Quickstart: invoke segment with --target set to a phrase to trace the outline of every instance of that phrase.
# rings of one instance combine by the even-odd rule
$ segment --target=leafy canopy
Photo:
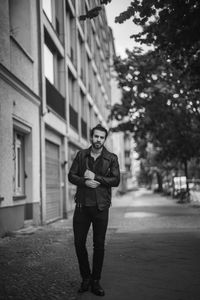
[[[182,75],[187,80],[188,76],[193,76],[193,80],[190,81],[191,87],[199,87],[200,81],[200,20],[200,1],[196,0],[147,0],[134,0],[126,10],[116,17],[115,21],[121,23],[125,22],[128,19],[132,18],[133,23],[142,27],[142,31],[137,34],[133,34],[131,37],[142,44],[153,45],[158,55],[163,54],[166,59],[170,58],[175,67],[182,70]]]
[[[117,57],[115,61],[115,66],[118,76],[119,87],[122,89],[122,99],[120,103],[114,105],[111,112],[111,118],[114,118],[121,122],[115,130],[129,130],[133,132],[135,139],[138,145],[141,140],[146,140],[153,144],[158,154],[159,159],[168,161],[176,159],[183,162],[199,155],[200,149],[200,135],[199,130],[200,124],[199,91],[189,91],[186,83],[180,82],[180,71],[175,68],[170,60],[165,60],[164,55],[157,56],[154,51],[143,54],[137,48],[134,52],[127,51],[127,58],[123,59]]]

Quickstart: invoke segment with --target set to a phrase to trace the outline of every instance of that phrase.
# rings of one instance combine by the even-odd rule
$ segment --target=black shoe
[[[105,294],[104,290],[103,289],[99,283],[99,280],[93,280],[91,283],[91,292],[98,296],[104,296]]]
[[[89,290],[91,283],[91,279],[89,278],[85,278],[87,279],[83,279],[83,280],[80,287],[78,291],[78,293],[83,293]]]

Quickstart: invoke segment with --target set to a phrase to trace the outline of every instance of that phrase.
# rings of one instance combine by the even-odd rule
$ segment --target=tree
[[[122,103],[114,105],[111,112],[111,117],[121,121],[119,125],[115,130],[129,130],[134,132],[134,137],[137,144],[142,140],[146,140],[146,144],[151,143],[156,151],[156,161],[163,164],[175,161],[183,163],[186,177],[188,172],[188,162],[193,158],[198,156],[200,152],[200,135],[199,131],[200,123],[199,94],[198,90],[188,91],[186,82],[182,83],[180,80],[180,71],[175,68],[171,60],[166,60],[164,55],[157,56],[154,51],[144,54],[138,49],[132,52],[127,51],[127,58],[123,59],[118,57],[115,61],[115,66],[118,76],[119,85],[122,90]],[[128,117],[128,121],[123,121]]]
[[[142,31],[134,35],[130,36],[142,44],[153,45],[158,56],[161,52],[163,56],[164,54],[166,59],[170,58],[174,65],[178,68],[182,70],[182,76],[183,80],[187,80],[188,76],[193,77],[193,80],[190,80],[191,88],[198,88],[200,81],[200,18],[200,2],[197,0],[168,0],[164,1],[160,0],[135,0],[131,2],[129,7],[118,16],[116,16],[115,22],[122,23],[131,18],[135,24],[141,26]],[[94,7],[91,11],[87,12],[85,16],[79,16],[83,20],[96,17],[100,12],[102,5],[106,5],[113,0],[99,0],[99,5]]]
[[[137,34],[133,34],[132,37],[137,41],[141,43],[154,46],[157,55],[163,54],[166,59],[170,58],[173,64],[182,71],[182,78],[187,80],[188,76],[193,77],[193,80],[190,80],[191,88],[199,88],[200,78],[200,18],[199,19],[200,11],[200,2],[197,0],[168,0],[164,1],[158,0],[136,0],[131,2],[130,6],[116,18],[116,22],[123,23],[128,19],[132,18],[134,23],[142,27],[142,31]]]
[[[137,34],[131,35],[134,39],[142,44],[153,45],[155,50],[150,53],[143,54],[136,48],[133,52],[127,51],[127,58],[125,62],[118,57],[115,62],[115,66],[118,73],[119,85],[123,91],[122,103],[114,106],[111,113],[112,117],[122,121],[128,116],[130,121],[120,123],[117,129],[124,130],[128,129],[134,132],[135,139],[144,139],[153,144],[157,154],[157,159],[168,161],[172,160],[176,160],[184,164],[186,176],[187,175],[188,161],[199,155],[200,143],[199,129],[200,121],[199,113],[200,59],[200,2],[197,0],[168,0],[164,1],[158,0],[134,0],[126,10],[116,17],[116,22],[122,23],[131,17],[135,24],[141,26],[142,30]],[[107,4],[109,1],[101,1],[101,3]]]

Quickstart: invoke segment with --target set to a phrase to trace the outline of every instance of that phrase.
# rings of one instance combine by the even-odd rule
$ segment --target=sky
[[[139,32],[140,28],[133,23],[131,19],[127,21],[122,24],[116,23],[114,21],[116,16],[117,16],[122,12],[130,5],[131,1],[132,0],[112,0],[110,4],[105,5],[107,16],[109,26],[112,28],[114,37],[116,50],[116,54],[125,57],[125,49],[127,49],[132,50],[134,46],[138,45],[133,41],[135,40],[130,38],[131,35]]]

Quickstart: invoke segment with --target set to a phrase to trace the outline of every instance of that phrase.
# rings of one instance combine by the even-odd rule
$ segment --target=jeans
[[[76,207],[73,218],[73,222],[74,238],[75,248],[78,260],[81,277],[84,279],[89,278],[91,275],[93,280],[99,280],[101,277],[101,273],[103,264],[104,254],[104,250],[105,238],[108,222],[108,217],[109,209],[107,208],[101,212],[96,206],[88,207],[84,206],[80,208]],[[91,224],[92,222],[93,234],[93,259],[92,274],[91,272],[88,258],[88,254],[86,246],[86,241],[88,233]]]

